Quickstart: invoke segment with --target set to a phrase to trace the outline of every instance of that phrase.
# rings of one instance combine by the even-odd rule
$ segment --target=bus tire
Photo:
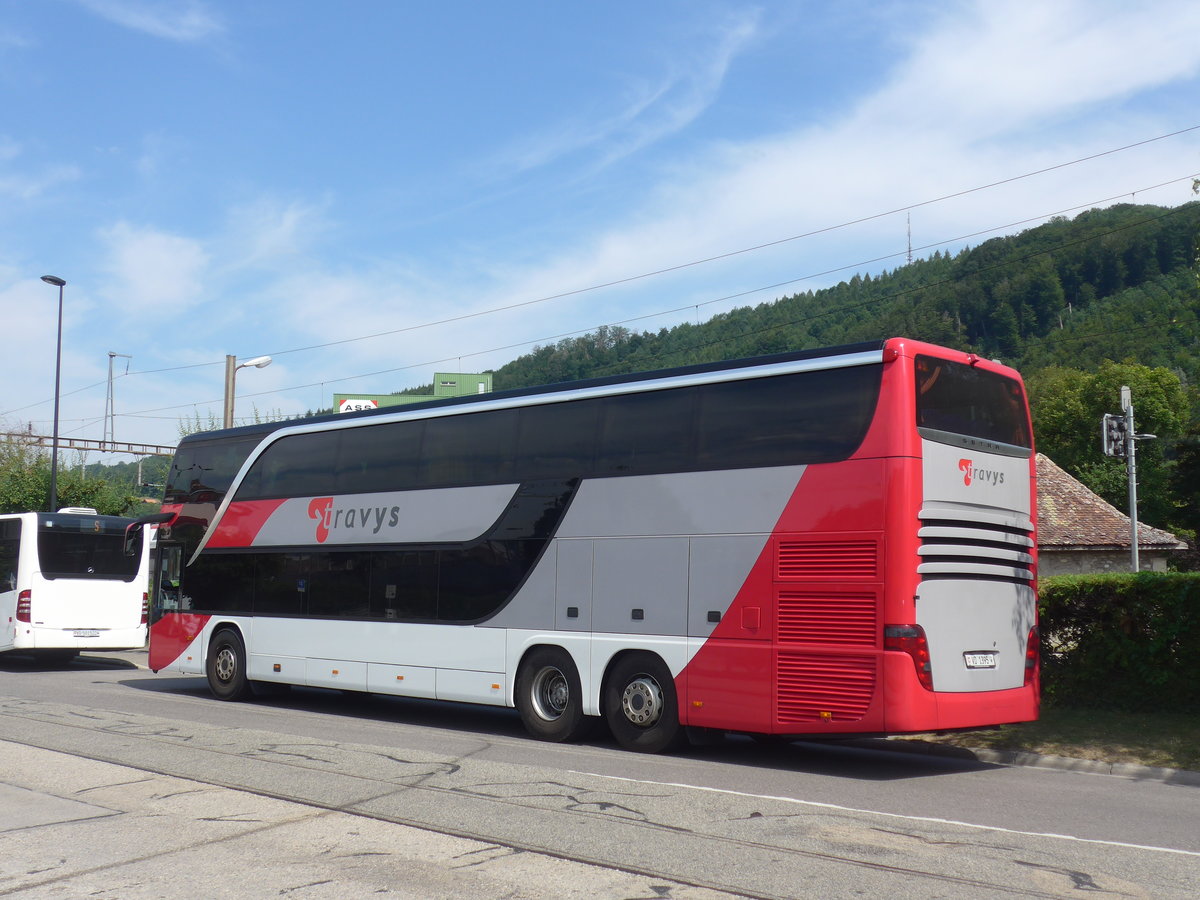
[[[250,684],[246,675],[246,655],[243,640],[239,632],[231,628],[222,628],[215,633],[210,643],[206,661],[206,674],[211,691],[219,700],[232,701],[247,698],[250,694]]]
[[[587,728],[582,709],[582,694],[579,674],[570,654],[561,648],[552,646],[542,646],[532,650],[523,662],[517,676],[515,692],[515,702],[525,727],[532,736],[544,741],[565,742],[578,739]]]
[[[613,665],[606,679],[602,695],[602,709],[612,735],[623,748],[637,752],[656,753],[681,746],[687,735],[679,722],[677,695],[673,678],[667,665],[654,653],[638,652],[623,656]]]

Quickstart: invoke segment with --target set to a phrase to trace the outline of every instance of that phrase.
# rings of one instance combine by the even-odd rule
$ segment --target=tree
[[[1146,522],[1167,528],[1179,521],[1179,509],[1170,490],[1172,469],[1169,453],[1188,426],[1189,397],[1178,376],[1164,367],[1151,368],[1140,364],[1104,362],[1095,373],[1051,367],[1028,378],[1037,444],[1040,450],[1118,509],[1127,508],[1123,461],[1103,457],[1100,444],[1100,424],[1103,414],[1120,412],[1120,386],[1129,385],[1135,410],[1135,424],[1139,432],[1157,434],[1157,440],[1138,442],[1139,515]]]
[[[1035,440],[1038,449],[1076,477],[1087,462],[1100,462],[1098,425],[1094,429],[1089,426],[1094,414],[1085,395],[1085,387],[1091,376],[1080,370],[1054,366],[1028,376],[1026,380],[1033,419]],[[1095,414],[1096,422],[1103,413],[1111,410],[1106,409]]]
[[[1178,522],[1195,536],[1200,536],[1200,425],[1194,425],[1178,444],[1176,462],[1172,477],[1174,491],[1179,501]]]
[[[29,442],[11,438],[0,444],[0,512],[47,511],[49,496],[50,456]],[[136,511],[141,513],[141,502],[130,491],[110,485],[106,480],[89,478],[75,467],[60,465],[56,484],[59,507],[73,506],[94,508],[101,514],[126,515]]]

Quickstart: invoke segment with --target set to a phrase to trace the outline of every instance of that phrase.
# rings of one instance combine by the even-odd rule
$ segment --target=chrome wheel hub
[[[662,715],[664,704],[662,691],[658,683],[648,675],[642,675],[629,683],[624,690],[621,701],[623,713],[630,722],[640,726],[647,727],[656,723]]]
[[[547,721],[554,721],[563,715],[570,700],[570,689],[568,680],[561,670],[552,666],[547,666],[538,671],[533,680],[531,691],[532,704],[538,716]]]
[[[230,648],[226,647],[222,647],[217,653],[214,665],[215,674],[219,681],[226,683],[232,680],[236,672],[237,665],[236,656]]]

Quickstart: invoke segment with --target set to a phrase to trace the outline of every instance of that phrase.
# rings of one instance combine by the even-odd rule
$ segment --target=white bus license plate
[[[967,668],[971,669],[992,668],[996,668],[996,654],[989,652],[969,652],[964,654],[965,663]]]
[[[95,638],[100,636],[100,632],[97,630],[87,629],[89,630],[76,630],[72,633],[75,638]]]

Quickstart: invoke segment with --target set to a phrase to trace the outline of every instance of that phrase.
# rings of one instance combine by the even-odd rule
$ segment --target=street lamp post
[[[262,368],[270,364],[273,359],[269,356],[260,356],[245,361],[239,364],[236,360],[236,356],[226,355],[224,401],[224,411],[223,428],[233,428],[234,413],[235,379],[237,370],[246,367]]]
[[[58,288],[58,310],[56,356],[54,402],[52,448],[49,496],[49,511],[54,512],[58,507],[57,484],[57,463],[59,436],[59,417],[63,303],[63,290],[66,284],[65,280],[60,277],[52,275],[43,275],[40,280]]]

